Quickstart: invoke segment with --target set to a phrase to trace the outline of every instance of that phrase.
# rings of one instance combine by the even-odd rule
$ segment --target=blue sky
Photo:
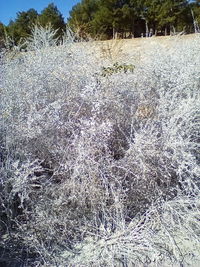
[[[11,19],[15,20],[17,11],[26,11],[31,8],[35,9],[39,12],[49,5],[48,4],[53,2],[58,8],[59,10],[62,14],[65,19],[65,22],[69,14],[69,12],[73,6],[79,2],[81,1],[79,0],[59,0],[55,1],[47,0],[0,0],[0,22],[5,23],[3,24],[7,25]]]

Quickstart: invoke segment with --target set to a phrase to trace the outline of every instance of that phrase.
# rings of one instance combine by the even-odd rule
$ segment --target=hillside
[[[116,40],[100,41],[95,41],[91,48],[96,48],[95,52],[96,52],[99,57],[105,59],[110,59],[114,61],[120,60],[121,61],[125,60],[130,62],[140,60],[143,54],[148,55],[147,51],[151,49],[152,47],[157,48],[161,47],[167,50],[171,47],[176,43],[182,44],[186,42],[188,43],[192,42],[197,37],[198,39],[199,34],[186,34],[188,35],[167,36],[163,36],[147,38],[120,39]]]

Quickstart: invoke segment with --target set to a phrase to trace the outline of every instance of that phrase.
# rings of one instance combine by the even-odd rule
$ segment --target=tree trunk
[[[148,27],[148,23],[146,19],[145,21],[146,33],[146,37],[148,37],[149,31]]]
[[[192,9],[191,8],[191,12],[193,20],[194,29],[195,33],[198,33],[199,32],[198,25],[198,24],[194,16],[194,13]]]
[[[116,35],[114,26],[113,29],[113,39],[115,39],[115,35]]]
[[[171,24],[170,29],[170,35],[176,35],[176,30],[173,24],[172,26]]]
[[[132,26],[131,33],[133,39],[135,35],[135,21],[133,19],[132,24]]]

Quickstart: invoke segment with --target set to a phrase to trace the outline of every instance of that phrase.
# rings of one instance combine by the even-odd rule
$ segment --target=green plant
[[[110,76],[116,73],[122,73],[133,72],[135,67],[133,64],[128,64],[122,63],[124,64],[120,64],[117,62],[112,65],[114,66],[108,67],[103,67],[102,70],[101,76],[106,77]]]

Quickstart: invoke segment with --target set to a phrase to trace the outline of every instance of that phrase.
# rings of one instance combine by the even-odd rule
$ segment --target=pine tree
[[[158,16],[159,24],[160,27],[165,30],[165,35],[169,33],[171,32],[169,31],[174,31],[179,28],[179,24],[181,20],[180,18],[182,17],[183,18],[184,11],[186,10],[187,5],[187,1],[181,0],[175,0],[177,1],[171,0],[163,0],[161,5],[160,8],[160,15]]]
[[[62,33],[65,28],[65,24],[64,19],[62,15],[56,6],[52,3],[51,3],[41,12],[41,16],[40,14],[37,21],[41,26],[46,26],[49,24],[51,24],[52,28],[56,30],[57,28],[58,30],[58,36],[62,35]]]
[[[192,20],[192,27],[193,31],[198,32],[200,32],[200,0],[197,0],[191,3],[190,4],[188,9],[190,10],[188,11]]]
[[[31,27],[32,29],[34,22],[35,24],[38,16],[38,15],[37,11],[34,9],[30,9],[26,12],[18,12],[17,15],[17,19],[15,21],[16,26],[19,34],[20,34],[21,37],[27,37],[31,32]]]
[[[4,43],[5,33],[5,28],[4,24],[0,22],[0,48],[4,47]]]
[[[93,31],[97,34],[99,35],[101,33],[104,37],[102,38],[108,39],[109,37],[114,35],[115,26],[116,21],[114,19],[114,14],[112,8],[110,8],[109,4],[109,0],[107,3],[108,4],[100,3],[99,4],[98,9],[94,16],[94,18],[92,22]]]
[[[153,34],[157,34],[158,30],[162,34],[168,34],[172,31],[180,31],[185,30],[189,33],[192,23],[192,18],[190,5],[191,5],[190,1],[184,0],[83,0],[74,7],[70,13],[69,23],[72,28],[77,30],[78,29],[86,34],[85,35],[89,34],[93,36],[98,35],[102,38],[103,35],[106,39],[115,37],[118,33],[122,38],[128,35],[137,37],[146,32],[146,35]],[[196,0],[193,4],[193,12],[196,19],[198,22],[200,19],[200,1]]]
[[[25,38],[31,33],[31,29],[34,23],[36,23],[36,22],[38,15],[37,11],[34,9],[29,9],[28,11],[24,12],[19,12],[17,13],[17,17],[15,21],[10,20],[8,27],[6,28],[8,36],[10,36],[14,41],[16,45],[20,40],[21,38]]]
[[[98,5],[98,9],[94,17],[92,24],[96,32],[99,30],[103,31],[103,32],[107,38],[113,37],[114,38],[117,33],[120,33],[122,37],[123,36],[125,32],[129,31],[130,32],[132,17],[131,11],[132,11],[129,6],[129,1],[127,0],[100,0]]]
[[[84,38],[85,37],[88,35],[94,36],[95,34],[94,29],[91,22],[92,22],[94,18],[94,13],[95,15],[98,9],[98,5],[97,7],[98,0],[84,0],[80,3],[79,3],[73,7],[70,13],[70,18],[68,19],[68,23],[71,28],[75,31],[79,33],[78,34]]]

